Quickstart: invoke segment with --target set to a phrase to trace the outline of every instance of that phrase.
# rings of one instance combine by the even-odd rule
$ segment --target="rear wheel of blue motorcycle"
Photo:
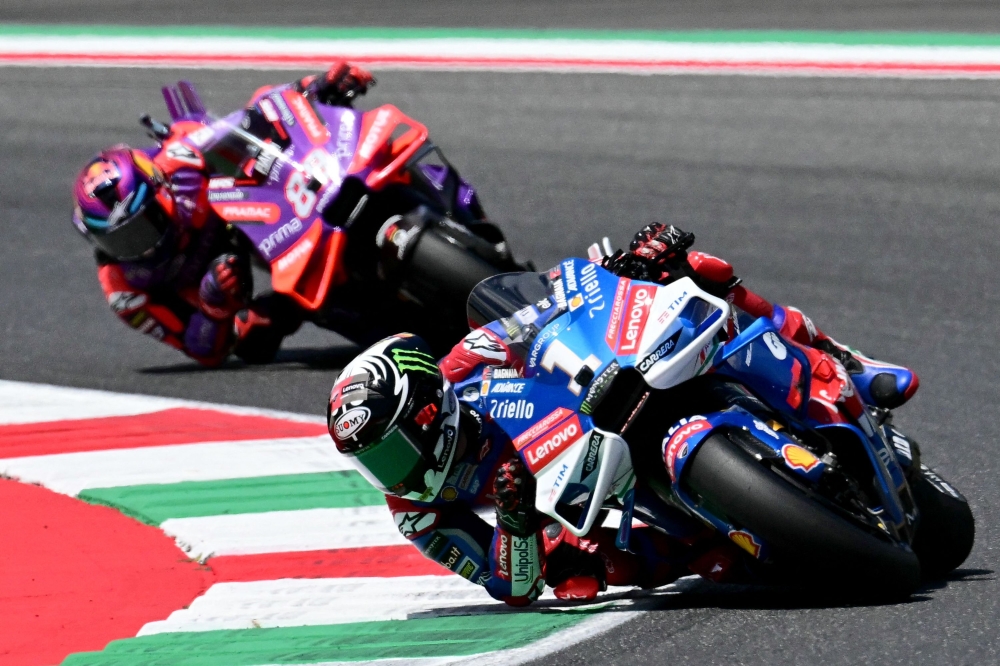
[[[933,580],[942,578],[962,564],[971,552],[975,536],[975,522],[968,502],[956,491],[931,469],[924,467],[910,479],[910,487],[921,516],[913,542],[913,548],[920,561],[922,573],[926,580]]]
[[[778,581],[853,598],[895,599],[909,596],[921,584],[920,564],[914,553],[856,525],[823,506],[761,463],[727,438],[724,432],[716,432],[700,445],[687,465],[682,483],[716,514],[722,514],[733,524],[750,532],[768,547],[771,556],[761,569]]]

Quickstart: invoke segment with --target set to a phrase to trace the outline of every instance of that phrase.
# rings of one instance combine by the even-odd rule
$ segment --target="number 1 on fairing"
[[[574,380],[577,375],[584,366],[596,371],[601,365],[600,359],[592,353],[586,359],[582,359],[571,349],[557,338],[550,343],[541,361],[541,367],[551,373],[556,367],[571,377],[567,389],[575,395],[580,395],[583,387]]]

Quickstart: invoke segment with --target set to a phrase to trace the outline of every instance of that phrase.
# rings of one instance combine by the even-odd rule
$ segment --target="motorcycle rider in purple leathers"
[[[225,233],[226,223],[213,212],[207,197],[209,174],[159,150],[138,150],[119,144],[100,153],[85,166],[75,182],[73,224],[95,247],[98,277],[110,307],[126,324],[175,348],[208,367],[222,362],[254,327],[275,326],[282,336],[294,332],[302,322],[282,312],[280,300],[266,298],[253,301],[249,258]],[[369,72],[340,61],[322,75],[306,77],[292,85],[296,90],[320,103],[346,106],[376,82]]]
[[[548,583],[560,599],[592,599],[608,585],[661,586],[691,571],[716,582],[739,576],[737,547],[707,530],[688,539],[676,539],[647,527],[633,529],[629,553],[614,546],[615,530],[598,526],[581,539],[533,509],[534,480],[517,457],[513,444],[489,417],[455,394],[452,384],[491,368],[491,376],[521,377],[526,365],[517,350],[530,347],[530,340],[559,309],[550,306],[529,326],[521,326],[511,317],[472,331],[437,364],[420,338],[403,334],[387,338],[360,355],[345,368],[333,388],[328,409],[329,431],[336,445],[371,483],[384,492],[399,531],[429,558],[473,582],[483,585],[491,596],[514,606],[534,602]],[[849,373],[861,399],[869,406],[885,409],[897,407],[910,398],[918,386],[917,376],[906,368],[873,361],[823,335],[798,309],[771,304],[742,285],[727,262],[704,253],[687,251],[694,237],[671,226],[650,225],[637,234],[628,252],[618,252],[602,260],[604,267],[618,275],[665,284],[685,276],[749,314],[773,319],[786,340],[808,351],[815,375]],[[493,528],[477,514],[477,509],[494,510],[497,524]],[[809,412],[836,407],[818,398]]]

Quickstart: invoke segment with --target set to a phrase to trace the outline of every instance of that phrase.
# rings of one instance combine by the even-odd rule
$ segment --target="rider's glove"
[[[215,259],[202,279],[199,288],[199,294],[203,313],[215,319],[223,319],[234,316],[239,310],[245,308],[252,289],[250,282],[250,272],[235,254],[224,254]]]
[[[686,251],[693,243],[695,238],[693,233],[683,231],[672,225],[665,225],[658,223],[653,223],[645,227],[634,236],[629,248],[630,252],[636,256],[649,261],[656,266],[676,265],[686,260]]]
[[[303,79],[302,86],[306,88],[312,87],[315,91],[317,100],[325,104],[346,106],[356,97],[365,93],[377,83],[371,73],[366,70],[343,61],[335,63],[324,73],[310,81]]]
[[[604,258],[601,265],[616,275],[633,279],[660,282],[670,274],[672,268],[683,274],[687,258],[687,250],[693,243],[695,238],[693,233],[685,232],[672,225],[655,223],[646,226],[637,233],[630,244],[628,252],[618,251]]]
[[[534,506],[534,480],[518,457],[512,459],[499,467],[493,483],[493,492],[491,496],[494,501],[496,509],[497,524],[512,534],[523,537],[534,533],[538,528],[538,518]]]

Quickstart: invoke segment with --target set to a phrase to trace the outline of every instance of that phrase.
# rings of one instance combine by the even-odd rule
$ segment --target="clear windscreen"
[[[287,137],[280,136],[275,126],[255,109],[248,109],[220,118],[207,113],[204,121],[209,127],[189,136],[194,143],[199,144],[210,172],[215,175],[237,178],[255,178],[266,177],[275,162],[280,161],[290,162],[283,153],[289,142]],[[198,132],[205,132],[204,143],[199,142]]]
[[[482,281],[471,292],[467,304],[467,315],[470,325],[479,327],[502,318],[509,317],[526,307],[548,298],[556,302],[550,280],[545,273],[523,272],[521,273],[509,273],[493,276]]]

